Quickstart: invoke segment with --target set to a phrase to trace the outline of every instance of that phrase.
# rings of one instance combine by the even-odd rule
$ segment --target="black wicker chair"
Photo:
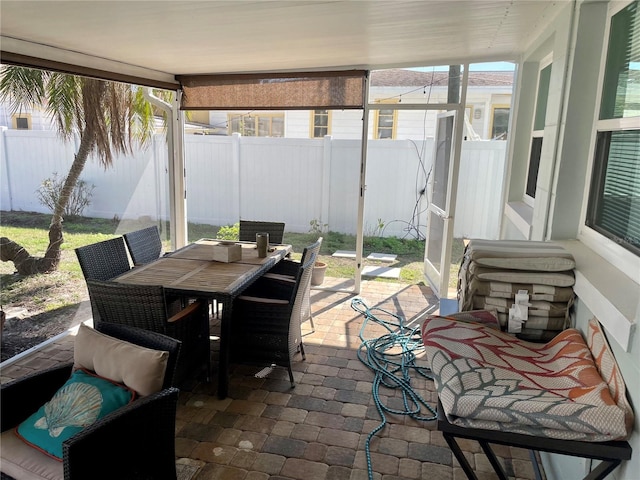
[[[128,325],[160,333],[182,341],[182,347],[176,369],[176,384],[180,386],[187,380],[202,372],[208,381],[210,372],[209,310],[207,301],[196,301],[177,311],[169,311],[163,286],[144,286],[105,281],[87,280],[90,299],[99,316],[98,326],[104,321],[112,323]]]
[[[146,228],[124,234],[123,237],[128,248],[134,265],[143,265],[159,258],[162,252],[162,244],[159,230],[157,226],[152,226]]]
[[[288,368],[291,387],[295,386],[292,368],[292,359],[299,350],[304,361],[305,356],[301,333],[300,322],[306,289],[310,281],[313,263],[310,259],[306,264],[299,265],[294,279],[283,277],[277,278],[261,278],[233,301],[230,352],[232,362],[266,366],[276,365]]]
[[[279,262],[265,274],[264,278],[277,278],[277,276],[285,275],[290,278],[295,278],[298,268],[309,261],[314,265],[322,244],[323,237],[319,237],[316,242],[304,248],[300,262],[286,258]],[[300,319],[301,323],[309,321],[311,326],[311,334],[315,331],[312,315],[310,297],[310,282],[307,286],[303,300],[301,315]]]
[[[239,241],[249,241],[256,242],[256,233],[261,233],[265,232],[269,234],[269,243],[276,244],[281,244],[283,241],[285,223],[281,222],[249,221],[247,220],[239,220]]]
[[[122,236],[111,239],[80,247],[75,249],[76,254],[85,279],[105,280],[109,280],[128,271],[131,267],[127,250]]]
[[[63,460],[60,464],[60,472],[66,480],[105,479],[173,479],[177,478],[175,460],[175,421],[179,390],[171,386],[175,368],[181,345],[180,341],[160,334],[131,327],[102,323],[96,329],[110,336],[146,347],[170,352],[162,390],[141,398],[107,415],[64,442],[63,447]],[[13,429],[52,397],[57,390],[68,380],[72,372],[72,364],[67,364],[32,374],[1,386],[1,432]],[[34,449],[34,455],[49,458]],[[2,478],[13,478],[3,473]]]

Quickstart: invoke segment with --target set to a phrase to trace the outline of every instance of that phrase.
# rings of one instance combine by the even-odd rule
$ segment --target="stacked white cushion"
[[[490,309],[498,312],[501,325],[505,330],[509,309],[515,301],[515,294],[522,290],[526,290],[530,297],[529,315],[532,321],[522,327],[526,329],[522,335],[532,340],[543,340],[554,336],[556,332],[568,328],[570,310],[574,297],[573,293],[575,260],[569,252],[557,243],[519,240],[484,240],[472,239],[466,246],[458,277],[458,294],[459,310]]]

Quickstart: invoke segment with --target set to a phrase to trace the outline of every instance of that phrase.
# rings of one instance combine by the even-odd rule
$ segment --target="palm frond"
[[[91,151],[96,153],[102,165],[106,168],[111,165],[115,155],[132,153],[133,141],[145,147],[154,132],[154,121],[153,108],[143,95],[142,87],[132,85],[15,66],[3,66],[0,72],[0,99],[8,102],[15,112],[21,109],[44,108],[54,121],[62,138],[69,138],[75,131],[81,136],[88,135],[92,136]]]
[[[80,103],[81,95],[79,84],[79,77],[57,73],[51,75],[46,85],[47,105],[47,110],[57,124],[58,131],[63,138],[69,138],[77,127],[76,117],[79,113],[76,106]]]
[[[32,109],[41,107],[46,104],[46,95],[45,88],[47,72],[41,70],[31,69],[10,65],[5,65],[0,72],[0,99],[8,103],[11,109],[14,113],[24,108]]]

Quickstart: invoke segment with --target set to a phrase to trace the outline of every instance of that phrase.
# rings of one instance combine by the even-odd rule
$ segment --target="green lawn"
[[[31,311],[47,311],[86,300],[86,289],[81,271],[74,251],[76,247],[101,241],[149,225],[139,222],[79,217],[65,220],[61,261],[58,271],[50,274],[32,276],[25,278],[14,274],[13,262],[0,262],[0,300],[3,305],[20,305]],[[420,283],[424,281],[423,271],[424,241],[394,238],[364,237],[364,258],[372,252],[383,253],[396,253],[397,260],[390,264],[366,260],[364,265],[381,265],[401,268],[400,280],[378,280],[408,283]],[[42,256],[48,244],[48,229],[51,215],[24,212],[0,212],[0,236],[9,238],[24,246],[31,255]],[[354,278],[355,262],[350,259],[331,257],[336,250],[355,250],[355,236],[332,232],[321,233],[324,238],[319,259],[328,263],[326,276]],[[285,232],[285,241],[293,246],[293,258],[299,258],[304,247],[314,242],[320,234],[316,233],[297,233]],[[210,225],[188,224],[189,242],[200,238],[216,236],[218,228]],[[456,241],[454,245],[450,285],[455,286],[458,267],[463,247],[462,241]],[[164,248],[170,249],[167,241]]]

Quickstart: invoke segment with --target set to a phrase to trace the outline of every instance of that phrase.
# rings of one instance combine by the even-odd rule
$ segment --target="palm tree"
[[[141,87],[95,79],[15,66],[3,66],[0,72],[0,99],[9,102],[14,112],[24,108],[42,107],[54,119],[60,136],[66,140],[78,133],[80,140],[79,147],[65,180],[52,216],[49,232],[49,243],[44,257],[33,257],[20,245],[5,237],[0,238],[0,261],[13,261],[18,273],[24,275],[55,271],[59,265],[63,235],[63,215],[71,194],[76,185],[90,154],[94,153],[98,160],[105,169],[111,165],[114,155],[131,153],[135,142],[145,146],[152,135],[154,126],[152,106],[144,97]]]

